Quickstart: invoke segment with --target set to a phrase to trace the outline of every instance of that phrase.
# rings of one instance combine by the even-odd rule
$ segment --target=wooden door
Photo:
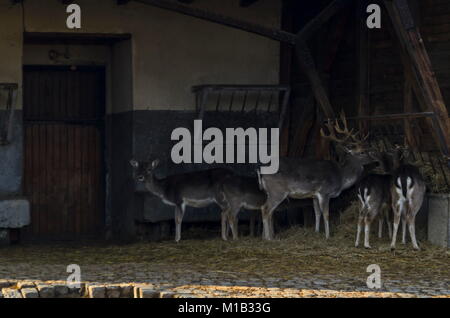
[[[78,67],[74,69],[63,67],[42,67],[30,66],[24,68],[24,123],[25,129],[24,144],[24,191],[31,203],[31,225],[24,229],[24,240],[71,240],[102,237],[104,225],[104,200],[103,120],[105,111],[105,77],[103,68],[93,67]]]

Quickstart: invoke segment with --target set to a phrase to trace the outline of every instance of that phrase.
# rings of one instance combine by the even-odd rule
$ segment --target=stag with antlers
[[[329,132],[327,135],[322,128],[321,135],[325,138],[331,140],[337,144],[346,154],[342,166],[333,160],[324,160],[289,158],[280,158],[280,165],[279,170],[276,174],[268,175],[259,174],[260,185],[267,195],[267,199],[262,209],[263,227],[263,238],[270,240],[274,237],[272,221],[272,216],[278,205],[287,198],[302,199],[309,198],[313,199],[316,222],[315,229],[318,233],[320,226],[320,217],[323,216],[324,221],[326,238],[329,238],[329,199],[338,197],[342,191],[351,187],[358,181],[363,173],[364,165],[377,161],[368,151],[365,141],[367,137],[354,132],[348,128],[345,116],[342,112],[340,120],[326,123]]]

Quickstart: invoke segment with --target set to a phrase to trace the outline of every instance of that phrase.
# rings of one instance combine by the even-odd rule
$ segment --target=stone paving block
[[[139,288],[139,297],[137,298],[161,298],[160,296],[160,292],[151,287],[143,287]]]
[[[159,297],[157,298],[175,298],[173,297],[177,294],[176,293],[169,291],[160,291],[159,293]]]
[[[199,296],[192,294],[175,294],[173,298],[199,298]]]
[[[106,298],[106,290],[105,286],[95,285],[92,285],[88,286],[88,293],[90,298]]]
[[[121,292],[120,287],[118,286],[106,286],[106,297],[109,298],[120,298]]]
[[[133,287],[133,298],[140,298],[140,289],[146,286],[140,285],[136,285],[134,286]]]
[[[52,286],[54,286],[55,296],[56,297],[62,298],[68,295],[69,293],[69,289],[67,285],[65,284],[56,284]]]
[[[85,284],[84,283],[83,283],[76,284],[71,284],[67,285],[69,294],[69,297],[79,297],[83,296],[85,288]]]
[[[35,288],[36,286],[34,282],[30,281],[20,281],[17,283],[17,287],[18,289],[29,288]]]
[[[0,291],[3,288],[7,288],[12,286],[16,283],[14,282],[9,280],[1,279],[0,280]]]
[[[134,294],[134,287],[131,285],[121,285],[120,287],[121,292],[120,297],[123,298],[133,298]]]
[[[25,298],[39,298],[39,294],[37,289],[33,287],[29,287],[31,288],[25,288],[21,289],[21,293],[24,299]]]
[[[54,298],[55,296],[55,291],[54,286],[47,284],[38,284],[37,287],[37,289],[39,293],[40,298]]]
[[[19,290],[11,288],[6,288],[2,289],[2,290],[4,298],[23,298],[22,295]]]

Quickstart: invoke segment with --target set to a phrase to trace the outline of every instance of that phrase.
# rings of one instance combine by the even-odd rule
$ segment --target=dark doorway
[[[31,225],[24,229],[22,238],[26,240],[72,240],[102,238],[104,233],[105,198],[103,141],[105,104],[105,71],[103,67],[83,67],[25,66],[23,83],[25,140],[24,141],[24,192],[31,204]]]

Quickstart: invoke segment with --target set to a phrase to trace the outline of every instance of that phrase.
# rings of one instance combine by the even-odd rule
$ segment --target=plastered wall
[[[22,9],[21,5],[11,5],[10,0],[0,0],[0,82],[11,81],[21,83],[22,69],[24,62],[23,32],[64,32],[121,34],[128,33],[132,34],[130,59],[131,69],[131,95],[132,105],[124,103],[113,108],[113,112],[129,111],[131,107],[135,110],[194,110],[194,98],[190,90],[190,86],[207,83],[277,84],[279,75],[279,43],[254,35],[204,21],[133,2],[119,7],[114,0],[80,0],[76,2],[82,7],[82,30],[72,31],[66,28],[66,6],[57,1],[49,0],[26,0]],[[196,0],[195,5],[217,12],[274,27],[280,26],[280,1],[262,0],[250,8],[240,8],[237,0],[224,1],[218,0]],[[89,54],[79,60],[91,57]]]

